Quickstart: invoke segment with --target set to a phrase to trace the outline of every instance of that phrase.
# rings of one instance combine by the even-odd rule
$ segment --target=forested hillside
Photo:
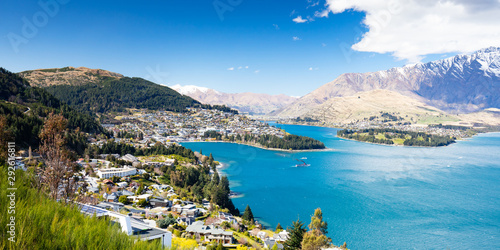
[[[53,85],[46,88],[47,91],[51,93],[56,97],[82,112],[92,113],[123,112],[127,108],[162,110],[178,112],[184,112],[189,107],[200,107],[208,109],[216,109],[231,112],[230,108],[223,106],[216,106],[204,105],[193,99],[187,96],[184,96],[165,86],[159,85],[141,78],[132,78],[126,77],[118,78],[101,76],[99,82],[93,84],[92,82],[80,85]]]
[[[1,122],[5,123],[7,134],[14,139],[19,146],[38,146],[38,135],[43,124],[43,118],[48,116],[51,112],[62,114],[68,121],[68,128],[72,130],[79,128],[80,131],[91,133],[106,133],[102,126],[90,115],[80,113],[59,100],[42,88],[32,87],[26,80],[19,76],[0,67],[0,112]]]

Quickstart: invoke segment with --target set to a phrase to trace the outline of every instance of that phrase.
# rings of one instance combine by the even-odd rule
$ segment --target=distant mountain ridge
[[[42,69],[24,71],[17,74],[28,80],[33,86],[42,87],[46,87],[54,85],[79,85],[91,83],[96,83],[100,81],[102,77],[110,77],[118,79],[124,77],[122,74],[116,73],[100,69],[92,69],[84,67],[66,67],[62,68]]]
[[[292,104],[273,113],[274,115],[282,117],[317,116],[320,109],[324,112],[327,104],[335,106],[333,99],[359,95],[359,93],[377,90],[384,90],[399,93],[402,97],[400,102],[405,102],[404,98],[412,99],[448,113],[458,114],[463,113],[478,112],[490,108],[496,109],[500,108],[500,48],[490,47],[468,55],[458,55],[450,58],[424,63],[405,66],[382,71],[366,73],[349,73],[343,74],[333,81],[322,86],[301,98]]]
[[[294,102],[298,98],[288,96],[283,94],[275,95],[252,93],[247,92],[245,93],[225,93],[212,89],[191,85],[182,86],[180,85],[175,85],[170,87],[182,94],[190,97],[203,103],[214,105],[226,105],[237,110],[251,114],[261,115],[270,113]]]

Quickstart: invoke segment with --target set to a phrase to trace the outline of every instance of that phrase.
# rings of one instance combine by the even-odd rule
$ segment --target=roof
[[[83,204],[79,204],[80,210],[80,212],[85,214],[98,217],[107,215],[108,213],[108,211],[100,208],[88,205]]]
[[[192,224],[186,228],[187,233],[188,232],[204,234],[221,235],[225,235],[232,236],[233,232],[215,228],[213,228],[213,226],[204,225],[204,221],[197,221]]]
[[[145,238],[164,234],[169,232],[162,230],[155,228],[152,227],[142,221],[139,220],[131,217],[130,220],[133,233],[133,235],[137,235],[142,238]]]

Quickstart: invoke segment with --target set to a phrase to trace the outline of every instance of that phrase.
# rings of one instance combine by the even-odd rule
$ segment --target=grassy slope
[[[111,226],[108,220],[87,217],[81,214],[78,209],[59,203],[49,198],[38,190],[31,187],[31,181],[23,171],[16,171],[16,178],[16,226],[16,243],[11,243],[8,239],[7,230],[0,230],[0,249],[162,249],[157,243],[138,241],[122,233],[118,225]],[[7,167],[3,164],[0,168],[0,225],[8,224],[7,209]]]

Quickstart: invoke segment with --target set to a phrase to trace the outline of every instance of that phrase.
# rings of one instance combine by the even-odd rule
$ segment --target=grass
[[[404,139],[399,138],[396,138],[392,139],[394,143],[394,144],[399,145],[404,145]]]
[[[15,221],[16,241],[12,242],[8,240],[7,230],[0,230],[0,249],[161,249],[159,242],[136,241],[135,237],[130,237],[121,231],[120,227],[116,224],[112,226],[109,220],[85,216],[75,207],[52,200],[37,188],[32,187],[32,182],[25,172],[18,170],[16,174],[15,187],[16,202],[15,207]],[[3,165],[0,168],[0,215],[0,225],[7,225],[8,221],[8,205],[7,189],[7,167]]]
[[[381,139],[385,140],[386,138],[384,134],[382,133],[377,133],[379,134],[375,135],[375,138],[380,139]]]
[[[254,247],[257,248],[258,245],[260,249],[260,244],[254,240],[247,236],[239,232],[237,232],[233,230],[231,231],[233,231],[233,235],[237,240],[241,238],[243,238]]]
[[[139,184],[143,184],[149,186],[156,184],[155,182],[148,180],[147,180],[142,177],[137,176],[133,176],[132,175],[131,180],[138,182]]]

